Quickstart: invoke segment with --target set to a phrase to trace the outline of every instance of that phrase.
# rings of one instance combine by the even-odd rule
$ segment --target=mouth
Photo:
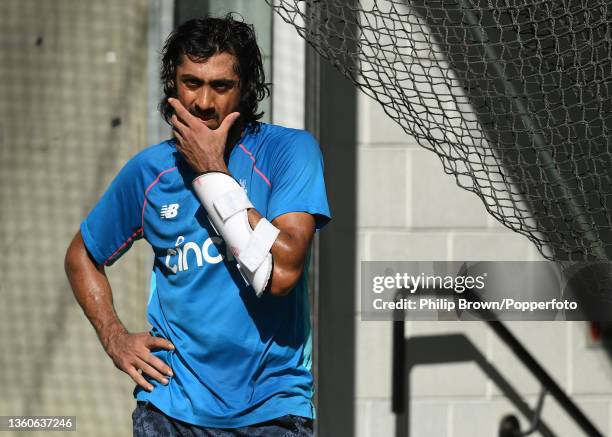
[[[197,117],[210,129],[215,129],[220,125],[216,116],[211,116],[199,117],[201,116]]]

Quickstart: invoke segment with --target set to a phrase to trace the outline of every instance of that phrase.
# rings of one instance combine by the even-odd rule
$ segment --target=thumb
[[[231,127],[241,115],[239,112],[231,112],[233,113],[228,114],[222,122],[219,129],[225,132],[228,132]]]

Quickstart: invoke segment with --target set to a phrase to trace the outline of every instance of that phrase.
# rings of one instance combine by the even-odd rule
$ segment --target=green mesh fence
[[[0,265],[0,368],[0,415],[77,415],[77,432],[64,433],[69,436],[131,436],[132,380],[115,368],[100,346],[94,331],[73,297],[63,269],[64,253],[80,222],[127,158],[146,146],[146,75],[147,1],[3,0],[0,4],[0,182],[1,221],[0,243],[3,259]],[[119,315],[129,328],[135,330],[145,330],[146,287],[150,262],[144,245],[137,245],[117,266],[108,270]],[[42,435],[38,433],[18,432],[15,436]]]

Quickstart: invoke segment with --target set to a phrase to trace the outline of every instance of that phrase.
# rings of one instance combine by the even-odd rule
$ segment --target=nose
[[[203,86],[199,91],[198,95],[195,102],[196,108],[199,112],[204,113],[214,112],[214,97],[209,87]]]

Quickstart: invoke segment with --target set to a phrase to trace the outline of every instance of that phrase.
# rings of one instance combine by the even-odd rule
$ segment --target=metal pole
[[[595,437],[604,437],[570,398],[565,393],[546,371],[533,357],[507,328],[499,321],[486,321],[493,330],[511,349],[517,357],[533,374],[559,403],[562,407],[574,420],[578,425],[588,436]],[[489,316],[493,316],[492,312]]]

